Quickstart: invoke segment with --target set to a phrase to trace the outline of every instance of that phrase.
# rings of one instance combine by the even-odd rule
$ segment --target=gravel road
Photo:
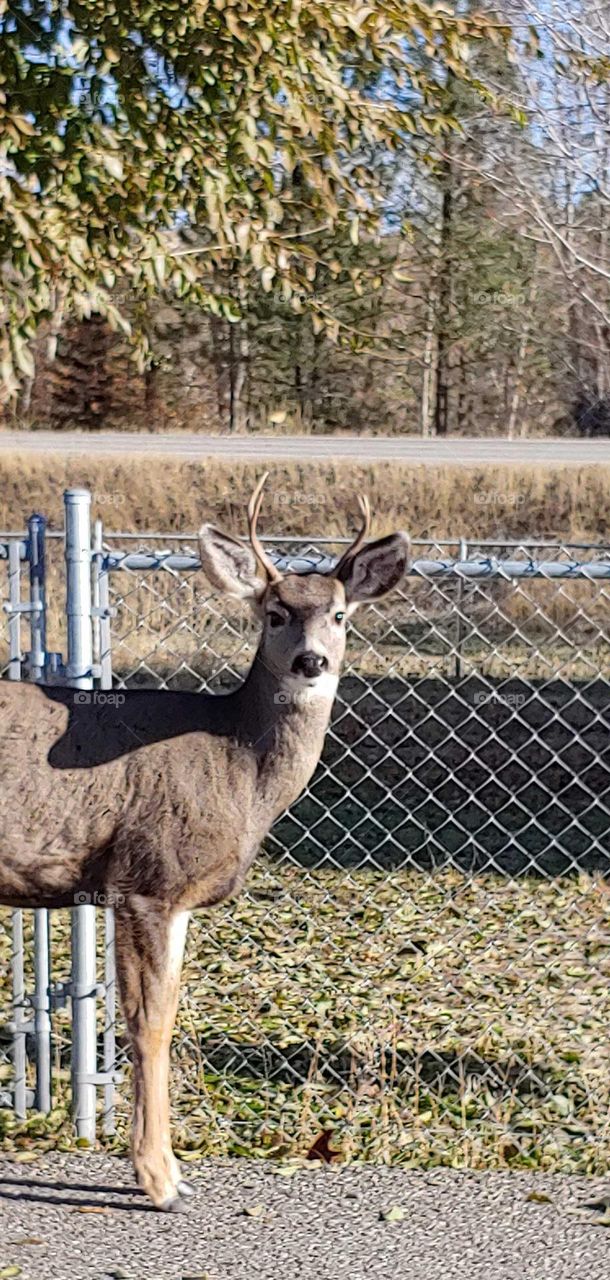
[[[365,1276],[380,1280],[607,1280],[609,1236],[604,1224],[604,1194],[610,1203],[610,1181],[526,1173],[470,1173],[441,1169],[425,1172],[369,1167],[336,1168],[311,1165],[285,1177],[272,1164],[241,1161],[202,1163],[188,1170],[198,1192],[185,1216],[157,1214],[134,1188],[127,1160],[91,1153],[67,1156],[53,1153],[26,1165],[7,1159],[0,1162],[0,1277],[18,1275],[24,1280],[205,1280],[364,1280]]]
[[[455,438],[425,440],[412,436],[383,437],[343,436],[208,436],[194,433],[58,432],[45,430],[33,432],[0,432],[0,450],[77,455],[161,455],[186,460],[214,457],[242,461],[279,461],[311,462],[338,459],[372,463],[385,460],[427,465],[452,464],[476,465],[494,463],[590,464],[610,462],[610,440],[550,439],[523,440]]]

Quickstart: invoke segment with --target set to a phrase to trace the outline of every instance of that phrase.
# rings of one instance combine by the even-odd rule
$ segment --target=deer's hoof
[[[157,1206],[158,1210],[162,1212],[175,1213],[184,1213],[188,1211],[188,1206],[179,1194],[167,1199]]]
[[[177,1186],[177,1190],[180,1196],[186,1199],[192,1198],[195,1194],[195,1189],[192,1184],[185,1180],[180,1180]]]

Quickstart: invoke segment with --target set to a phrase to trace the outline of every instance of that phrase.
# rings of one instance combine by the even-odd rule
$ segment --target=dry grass
[[[601,541],[610,539],[610,466],[552,467],[538,466],[434,467],[384,463],[363,466],[343,463],[271,465],[264,529],[285,535],[346,534],[354,521],[354,493],[363,490],[369,494],[380,534],[393,526],[407,529],[413,537],[436,539],[464,537],[472,539],[552,538]],[[0,529],[21,528],[32,510],[42,510],[58,530],[63,524],[62,491],[71,484],[91,488],[94,514],[102,517],[107,530],[193,532],[205,518],[215,519],[237,532],[244,530],[244,504],[260,465],[217,461],[185,462],[149,457],[114,462],[105,458],[58,458],[50,456],[33,457],[18,453],[0,456]]]
[[[414,537],[440,541],[450,538],[488,539],[551,538],[582,541],[610,539],[610,467],[439,467],[381,464],[365,467],[342,464],[272,466],[262,528],[270,533],[308,537],[344,535],[354,524],[354,493],[362,489],[370,494],[378,532],[402,526]],[[244,532],[244,502],[261,467],[215,461],[194,464],[151,457],[126,460],[38,457],[17,454],[0,456],[0,529],[22,529],[31,510],[43,511],[57,531],[63,526],[62,492],[68,485],[86,485],[93,493],[93,513],[103,518],[105,531],[193,533],[204,518],[212,518],[234,532]],[[230,658],[231,637],[220,638],[214,615],[202,608],[204,589],[201,579],[171,583],[167,574],[148,574],[145,584],[121,576],[113,581],[113,590],[127,598],[115,627],[115,669],[123,675],[143,663],[163,670],[165,642],[173,656],[199,670],[201,642],[211,635],[222,658]],[[524,626],[536,663],[529,673],[545,675],[536,656],[545,642],[556,648],[558,628],[567,627],[580,608],[590,619],[605,603],[598,589],[581,582],[561,588],[533,582],[513,591],[501,583],[492,588],[497,626],[489,625],[490,635],[478,645],[468,642],[471,665],[476,665],[502,647],[500,631]],[[360,646],[360,659],[371,673],[386,670],[389,664],[401,671],[437,669],[451,648],[411,634],[412,623],[397,601],[394,610],[407,641],[398,638],[393,652],[385,639],[382,665],[374,613],[361,614],[357,624],[367,643]],[[456,599],[452,587],[409,583],[410,608],[429,617],[429,625],[439,633],[454,631]],[[62,545],[51,540],[48,553],[48,635],[50,649],[64,650]],[[163,606],[157,619],[152,606],[156,590],[160,600],[174,592],[184,629],[172,628],[172,614]],[[537,610],[539,619],[546,613],[546,631],[530,635],[527,620]],[[235,632],[243,632],[243,618],[224,601],[216,606],[224,614],[230,612]],[[0,667],[7,663],[6,619],[0,622]],[[490,588],[482,585],[468,594],[479,598],[485,616]],[[596,648],[597,637],[577,634],[578,649]],[[417,554],[455,554],[457,549],[431,545]],[[489,674],[506,674],[511,663],[490,668]]]

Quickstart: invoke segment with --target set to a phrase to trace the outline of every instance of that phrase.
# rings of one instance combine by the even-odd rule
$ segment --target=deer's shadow
[[[61,1207],[118,1211],[157,1212],[138,1186],[119,1186],[33,1178],[25,1174],[21,1176],[0,1174],[0,1200],[16,1203],[24,1202],[56,1205]],[[74,1196],[73,1192],[85,1194]]]
[[[89,769],[132,753],[149,745],[198,731],[215,732],[207,711],[212,697],[192,692],[159,690],[113,690],[106,692],[92,692],[57,686],[41,686],[43,693],[49,700],[64,706],[69,714],[66,729],[49,750],[48,761],[53,769]]]

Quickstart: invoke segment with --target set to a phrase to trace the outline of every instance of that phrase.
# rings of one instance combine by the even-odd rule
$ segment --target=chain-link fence
[[[45,909],[31,913],[18,910],[13,912],[0,911],[0,1108],[12,1107],[18,1118],[25,1118],[28,1107],[35,1106],[43,1112],[49,1112],[51,1103],[51,1004],[49,914]],[[46,531],[44,518],[33,514],[25,531],[0,533],[0,673],[10,680],[50,678],[55,669],[55,657],[46,650],[45,552]]]
[[[342,1156],[483,1163],[512,1157],[588,1168],[604,1155],[608,1091],[605,1066],[610,936],[605,880],[610,863],[610,663],[609,632],[610,566],[605,548],[548,544],[484,546],[462,542],[413,545],[413,569],[400,590],[377,606],[359,610],[350,629],[346,665],[320,767],[303,796],[273,829],[241,900],[196,915],[191,926],[183,999],[176,1036],[175,1119],[181,1151],[280,1153],[309,1147],[322,1133]],[[112,613],[100,640],[107,684],[223,690],[243,677],[257,639],[246,611],[211,594],[196,566],[196,545],[189,539],[117,537],[104,541],[103,585]],[[337,543],[270,539],[284,567],[326,566]]]
[[[400,589],[377,606],[360,609],[350,627],[346,667],[320,766],[305,793],[274,828],[240,898],[194,916],[190,929],[182,998],[174,1044],[174,1119],[179,1153],[274,1154],[311,1150],[347,1158],[486,1164],[507,1160],[561,1168],[600,1169],[609,1158],[607,1028],[610,1015],[610,899],[606,890],[610,858],[610,559],[606,547],[532,543],[488,545],[459,541],[414,544],[412,569]],[[245,610],[212,594],[199,567],[193,538],[105,535],[98,525],[94,539],[90,675],[101,685],[226,690],[242,677],[255,651],[256,635]],[[129,1091],[115,1080],[129,1066],[122,1022],[116,1022],[111,911],[96,953],[91,933],[77,943],[95,1012],[96,979],[108,1000],[97,1002],[98,1045],[81,1073],[93,1095],[103,1083],[105,1130],[123,1141]],[[269,539],[283,567],[327,567],[339,543]],[[54,930],[59,970],[68,949],[68,930],[60,920]],[[69,1030],[64,1013],[56,1021],[66,1046]]]

